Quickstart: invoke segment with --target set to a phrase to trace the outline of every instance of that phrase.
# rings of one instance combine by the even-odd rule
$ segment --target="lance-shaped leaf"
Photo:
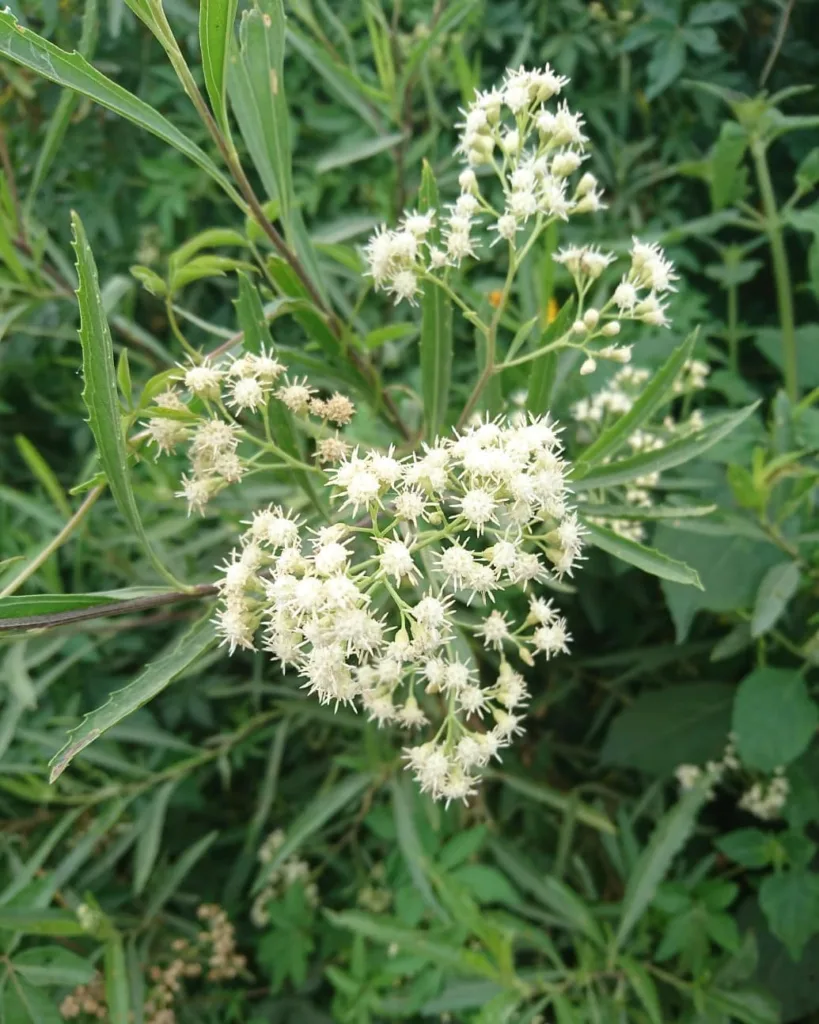
[[[78,754],[106,731],[159,694],[168,684],[202,655],[215,643],[215,631],[209,617],[205,617],[195,624],[169,651],[147,666],[139,676],[124,688],[111,694],[107,702],[86,716],[81,724],[69,734],[69,742],[52,758],[50,780],[54,782]]]
[[[677,583],[691,585],[703,589],[698,573],[693,569],[684,563],[670,558],[660,552],[584,519],[583,521],[591,543],[615,557],[648,573]]]
[[[136,537],[140,540],[157,572],[176,587],[184,587],[167,569],[150,544],[139,513],[131,484],[126,446],[122,423],[113,353],[113,346],[100,292],[97,269],[83,226],[77,214],[72,211],[73,244],[79,283],[77,294],[80,316],[80,334],[84,383],[83,398],[89,417],[88,421],[96,443],[101,465],[118,508]]]
[[[237,7],[237,0],[200,0],[199,23],[199,34],[204,78],[207,91],[218,122],[223,131],[228,132],[226,104],[226,80],[229,49]]]
[[[609,487],[627,482],[645,475],[663,471],[684,464],[708,450],[729,434],[753,414],[759,404],[758,402],[731,413],[714,418],[701,429],[687,436],[671,442],[665,447],[599,466],[577,480],[572,480],[572,489],[579,491]]]
[[[681,345],[677,347],[660,370],[656,373],[630,410],[621,416],[594,441],[584,452],[576,467],[576,478],[580,479],[594,466],[599,464],[619,450],[632,434],[643,426],[662,405],[672,396],[674,384],[686,361],[690,358],[696,338],[694,331]]]

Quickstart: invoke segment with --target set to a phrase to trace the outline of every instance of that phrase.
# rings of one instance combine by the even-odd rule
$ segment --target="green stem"
[[[9,596],[15,592],[70,536],[83,520],[107,486],[103,484],[92,489],[77,510],[55,537],[44,546],[41,550],[0,593],[0,598]]]
[[[780,220],[766,156],[766,145],[761,139],[755,139],[750,146],[754,162],[760,195],[765,216],[765,230],[768,237],[772,258],[782,336],[785,391],[792,402],[798,401],[799,391],[795,326],[790,270]]]
[[[738,288],[737,284],[731,284],[728,289],[727,302],[727,337],[730,366],[735,375],[739,375],[738,330]]]
[[[508,269],[500,300],[488,328],[485,333],[486,349],[486,355],[482,371],[466,403],[457,424],[459,430],[468,419],[476,405],[484,389],[493,375],[495,368],[496,345],[498,328],[507,303],[518,264],[515,251],[510,242],[510,253]]]

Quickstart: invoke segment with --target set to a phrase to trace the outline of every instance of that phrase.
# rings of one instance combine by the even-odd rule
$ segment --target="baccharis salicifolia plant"
[[[443,290],[487,340],[488,360],[454,430],[407,451],[365,449],[337,431],[353,421],[353,404],[341,393],[322,398],[306,381],[287,381],[285,365],[268,352],[191,364],[180,372],[176,385],[161,395],[147,430],[161,453],[188,443],[191,467],[180,492],[199,513],[222,488],[268,466],[291,466],[322,489],[324,515],[312,521],[278,505],[250,514],[238,545],[220,570],[217,628],[228,649],[264,647],[284,670],[292,669],[323,704],[361,706],[378,725],[398,725],[419,737],[403,753],[422,790],[447,801],[471,796],[479,771],[521,732],[528,684],[512,662],[530,665],[569,650],[568,623],[539,589],[572,574],[581,559],[583,530],[570,501],[569,470],[557,423],[548,415],[482,418],[474,413],[489,376],[507,364],[495,362],[495,339],[518,270],[547,224],[600,209],[602,197],[593,174],[581,172],[587,145],[582,119],[562,102],[553,110],[546,106],[568,82],[548,69],[509,71],[500,87],[478,94],[465,113],[458,152],[466,164],[459,178],[461,194],[448,209],[406,213],[397,230],[379,229],[365,252],[375,287],[412,303],[427,283]],[[599,360],[628,363],[631,349],[612,343],[625,319],[666,326],[664,297],[676,276],[660,248],[635,240],[623,278],[600,307],[584,306],[588,291],[615,257],[594,247],[564,249],[554,257],[568,268],[577,288],[577,319],[548,349],[580,348],[586,357],[581,373],[593,372]],[[494,254],[496,242],[506,246],[509,270],[492,320],[487,324],[457,291],[457,272],[465,260]],[[313,447],[313,462],[301,462],[277,444],[268,413],[280,401],[301,423]],[[492,679],[482,678],[476,653],[482,647],[491,653]],[[506,590],[519,616],[492,607],[497,594]]]

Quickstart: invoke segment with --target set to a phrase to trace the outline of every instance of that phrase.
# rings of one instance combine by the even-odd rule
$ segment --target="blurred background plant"
[[[667,247],[681,275],[671,309],[675,344],[699,326],[695,355],[708,369],[696,406],[709,421],[761,400],[755,413],[695,461],[663,471],[654,509],[619,498],[617,469],[582,491],[601,533],[576,594],[563,596],[576,638],[572,655],[532,674],[531,728],[468,808],[433,806],[395,771],[396,745],[359,716],[320,707],[270,673],[260,653],[188,662],[196,604],[156,601],[157,573],[102,485],[78,377],[81,362],[69,209],[78,210],[98,262],[127,422],[146,406],[145,382],[183,358],[180,334],[197,348],[226,345],[235,332],[236,267],[259,252],[279,292],[275,339],[314,372],[346,361],[304,341],[298,290],[250,217],[244,224],[213,176],[152,135],[79,94],[62,91],[20,60],[20,30],[2,21],[0,255],[0,615],[9,620],[42,613],[45,593],[60,626],[4,636],[0,733],[2,1002],[8,1022],[89,1019],[152,1021],[515,1021],[809,1021],[819,1016],[819,927],[817,698],[819,539],[816,498],[819,439],[819,97],[816,1],[642,3],[305,0],[287,4],[286,89],[293,154],[292,192],[335,308],[353,324],[366,388],[378,375],[414,430],[422,391],[416,320],[363,291],[361,246],[375,225],[416,204],[425,158],[446,195],[458,188],[452,113],[511,66],[549,63],[573,80],[572,105],[584,112],[597,147],[588,165],[605,187],[607,210],[551,231],[523,274],[505,327],[550,326],[573,290],[568,273],[550,259],[559,246],[648,236]],[[19,23],[70,53],[74,48],[205,149],[209,138],[154,37],[123,1],[15,4]],[[177,470],[145,459],[131,475],[146,538],[176,577],[208,581],[246,507],[225,495],[226,520],[187,518],[173,499]],[[612,366],[581,377],[577,352],[509,369],[492,382],[485,403],[547,404],[564,424],[571,454],[598,428],[578,411],[622,387]],[[82,717],[142,673],[140,692],[159,696],[107,731],[50,785],[47,763]],[[646,545],[700,573],[703,590],[641,574],[608,556],[636,533]],[[475,374],[473,333],[462,323],[455,331],[450,408],[462,408]],[[165,11],[201,89],[197,5],[168,0]],[[503,285],[502,270],[484,262],[467,279],[472,306],[491,311]],[[126,614],[88,621],[72,594],[107,594],[130,587]],[[633,366],[656,372],[669,351],[654,336],[634,343]],[[275,197],[264,152],[244,160],[257,193]],[[263,483],[249,493],[258,505],[286,497],[287,485]],[[394,425],[359,421],[360,437],[380,440]],[[666,411],[681,419],[692,411],[688,394]]]

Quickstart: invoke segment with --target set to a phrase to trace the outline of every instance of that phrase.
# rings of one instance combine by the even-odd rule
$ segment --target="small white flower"
[[[396,540],[380,540],[382,548],[379,558],[379,564],[382,571],[386,575],[395,579],[396,583],[400,583],[404,578],[413,583],[418,576],[418,570],[412,557],[410,550],[404,542]]]

